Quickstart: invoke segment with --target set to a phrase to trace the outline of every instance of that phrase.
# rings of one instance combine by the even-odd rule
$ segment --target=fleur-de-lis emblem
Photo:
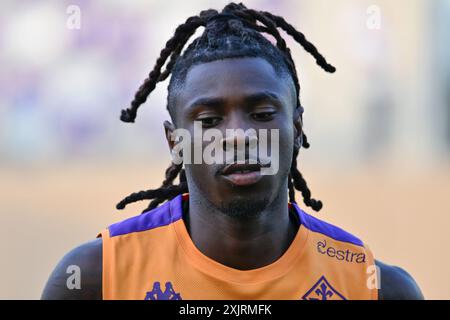
[[[315,292],[317,296],[321,296],[322,297],[321,300],[328,300],[328,298],[330,298],[334,295],[333,291],[329,290],[328,286],[324,283],[321,283],[320,286],[320,288],[316,289]]]
[[[308,291],[301,299],[308,300],[346,300],[346,298],[333,288],[323,275]]]

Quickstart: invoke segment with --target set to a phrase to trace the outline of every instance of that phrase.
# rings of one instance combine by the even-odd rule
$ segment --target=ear
[[[166,120],[163,124],[164,126],[166,138],[169,146],[171,152],[175,144],[175,142],[172,137],[173,133],[174,133],[175,127],[172,123]]]
[[[293,125],[294,131],[294,145],[300,149],[302,145],[303,141],[302,120],[303,108],[302,106],[298,106],[298,107],[294,109],[293,117],[293,121],[294,127]]]

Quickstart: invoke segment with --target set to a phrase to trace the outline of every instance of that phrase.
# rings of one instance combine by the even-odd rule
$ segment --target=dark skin
[[[218,174],[224,165],[219,164],[185,164],[190,196],[189,204],[190,212],[187,227],[195,244],[203,253],[222,264],[243,270],[253,269],[269,264],[278,259],[289,246],[296,234],[296,226],[290,222],[287,205],[287,176],[292,160],[292,145],[300,142],[301,128],[300,115],[291,107],[295,101],[289,81],[280,81],[270,64],[262,59],[243,58],[217,61],[193,67],[187,75],[184,89],[178,94],[175,102],[176,118],[176,127],[187,129],[193,137],[194,121],[202,121],[204,130],[211,128],[219,129],[225,137],[227,129],[271,129],[279,129],[279,154],[284,155],[277,174],[265,176],[255,184],[237,187]],[[253,216],[248,216],[242,212],[231,215],[223,212],[232,205],[242,207],[248,206],[253,212]],[[175,129],[175,125],[165,122],[167,136]],[[204,142],[204,146],[210,142]]]
[[[185,165],[189,191],[189,212],[183,219],[194,243],[203,254],[220,263],[236,269],[245,270],[259,268],[272,263],[282,256],[295,237],[298,227],[290,217],[287,207],[287,176],[292,160],[292,145],[301,145],[302,133],[301,115],[296,108],[295,91],[290,77],[278,75],[270,64],[261,58],[239,58],[215,61],[194,66],[188,72],[184,86],[174,98],[175,124],[166,121],[164,125],[170,148],[174,146],[169,137],[175,128],[184,128],[192,133],[194,120],[202,121],[204,130],[213,127],[225,133],[225,128],[279,129],[280,143],[279,169],[277,174],[265,176],[253,185],[237,187],[216,173],[222,169],[220,165],[195,164]],[[102,299],[102,239],[97,239],[80,246],[68,253],[57,266],[51,275],[42,294],[42,299]],[[376,261],[381,274],[380,299],[423,299],[423,295],[413,278],[402,269]],[[81,290],[69,290],[65,284],[69,276],[66,272],[68,265],[79,265],[81,272]],[[256,208],[250,215],[232,209],[245,207],[245,201],[250,203],[250,208]]]

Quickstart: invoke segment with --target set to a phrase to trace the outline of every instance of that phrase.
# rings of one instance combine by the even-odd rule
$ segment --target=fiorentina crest
[[[302,298],[304,300],[346,300],[346,298],[333,288],[323,275],[313,286]]]

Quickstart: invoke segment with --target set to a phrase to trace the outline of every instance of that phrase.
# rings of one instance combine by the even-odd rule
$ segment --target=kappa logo
[[[346,300],[346,298],[330,285],[330,284],[323,275],[313,286],[302,298],[304,300]]]
[[[147,293],[144,300],[182,300],[180,293],[176,293],[171,282],[166,282],[165,287],[165,291],[162,291],[161,287],[160,282],[154,282],[152,290],[147,292]]]

